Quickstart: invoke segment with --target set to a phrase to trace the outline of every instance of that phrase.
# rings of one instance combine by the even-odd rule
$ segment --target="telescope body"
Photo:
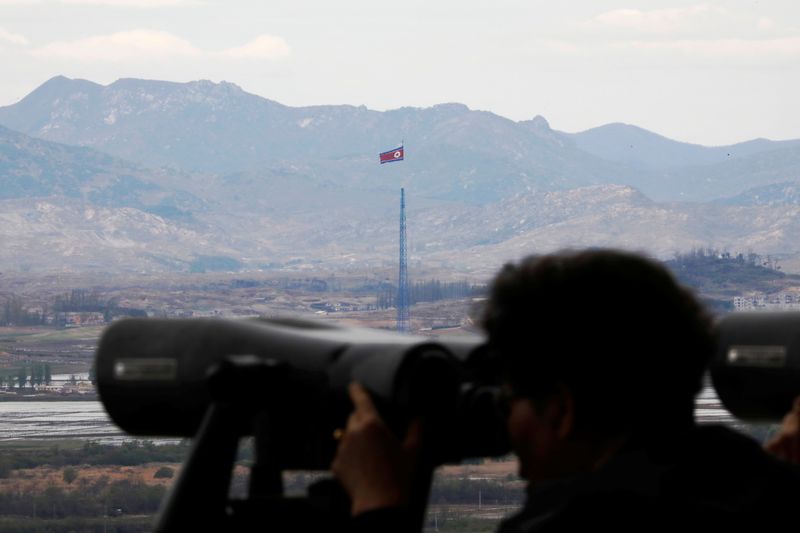
[[[352,408],[346,391],[350,381],[359,381],[372,393],[373,399],[390,427],[401,435],[411,419],[420,415],[441,421],[443,427],[462,417],[458,416],[464,368],[462,362],[445,347],[427,338],[362,328],[348,328],[307,321],[250,319],[246,320],[194,319],[177,320],[129,319],[114,324],[104,333],[97,352],[96,367],[99,395],[113,422],[131,435],[189,437],[195,435],[212,401],[235,404],[243,414],[269,413],[273,430],[280,432],[280,466],[287,468],[328,468],[334,450],[333,431],[344,426]],[[480,338],[458,344],[457,352],[462,359],[483,343]],[[226,366],[237,368],[223,380],[213,378],[214,371]],[[242,435],[253,434],[253,427],[241,427]]]
[[[791,410],[794,398],[800,395],[800,313],[784,312],[757,312],[753,313],[732,313],[722,318],[718,324],[718,347],[710,368],[713,384],[719,397],[727,409],[737,418],[750,421],[779,421]]]

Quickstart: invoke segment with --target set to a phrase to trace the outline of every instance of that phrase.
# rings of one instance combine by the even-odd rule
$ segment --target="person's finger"
[[[340,440],[344,439],[348,434],[356,429],[359,425],[359,417],[355,411],[349,415],[345,428],[344,432],[343,432]]]
[[[348,388],[349,395],[355,407],[355,412],[365,415],[373,415],[377,416],[377,411],[366,389],[357,382],[351,382]]]
[[[785,434],[780,434],[775,436],[765,444],[765,449],[770,453],[783,460],[788,460],[789,458],[787,454],[788,450],[787,441]]]
[[[776,437],[772,437],[764,446],[766,450],[773,454],[778,455],[780,450],[780,439]]]
[[[771,453],[774,453],[773,446],[774,448],[774,439],[769,439],[763,444],[763,448],[767,451]]]

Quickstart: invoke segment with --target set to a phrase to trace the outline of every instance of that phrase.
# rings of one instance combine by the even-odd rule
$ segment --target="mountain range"
[[[107,85],[56,76],[15,104],[0,108],[0,238],[6,251],[0,259],[0,269],[31,268],[185,270],[200,257],[226,257],[247,268],[323,263],[338,267],[387,265],[393,261],[396,247],[398,187],[407,188],[412,255],[429,264],[475,272],[494,269],[500,260],[569,245],[611,245],[642,249],[663,257],[698,245],[790,255],[800,252],[792,239],[800,176],[800,140],[776,141],[760,139],[723,147],[707,147],[674,141],[630,124],[610,124],[578,133],[557,132],[540,116],[519,122],[454,103],[381,112],[353,106],[290,107],[246,92],[233,84],[201,81],[186,83],[125,79]],[[400,164],[377,165],[377,153],[405,142],[406,160]],[[48,264],[35,260],[40,251],[61,258]]]

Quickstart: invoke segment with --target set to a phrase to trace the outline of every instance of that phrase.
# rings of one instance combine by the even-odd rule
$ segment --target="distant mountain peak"
[[[606,135],[626,135],[645,136],[649,138],[657,138],[667,140],[676,144],[681,141],[675,141],[657,133],[645,129],[639,126],[622,122],[613,122],[585,130],[574,135],[586,135],[594,133],[600,133]]]
[[[531,129],[537,131],[548,132],[553,130],[550,127],[550,123],[541,115],[537,115],[529,120],[525,120],[520,123],[527,125]]]
[[[49,79],[39,86],[39,89],[47,87],[54,87],[52,86],[62,87],[75,84],[97,86],[102,86],[99,84],[92,81],[80,78],[72,78],[62,75],[58,75]]]
[[[550,129],[550,127],[549,123],[546,118],[541,115],[536,115],[531,121],[532,124],[537,126],[544,127]]]
[[[71,91],[78,90],[94,90],[102,88],[102,85],[96,83],[88,80],[77,78],[69,78],[62,75],[58,75],[49,79],[23,98],[23,102],[27,101],[29,102],[50,99]]]
[[[44,82],[40,87],[44,87],[50,85],[57,84],[61,84],[68,83],[72,81],[71,79],[63,75],[56,75]]]

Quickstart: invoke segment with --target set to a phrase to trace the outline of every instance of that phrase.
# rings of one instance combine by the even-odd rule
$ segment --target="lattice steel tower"
[[[401,188],[400,225],[399,264],[399,276],[397,300],[397,322],[396,327],[398,332],[410,332],[410,317],[409,306],[410,302],[408,276],[407,253],[406,226],[404,188]]]

